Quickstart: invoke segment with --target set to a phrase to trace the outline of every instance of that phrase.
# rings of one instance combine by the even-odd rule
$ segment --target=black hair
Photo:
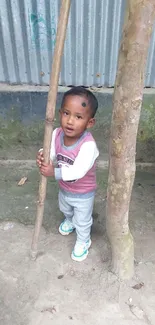
[[[89,105],[92,112],[91,117],[93,118],[95,116],[98,106],[98,102],[95,96],[92,92],[85,88],[81,86],[77,86],[72,88],[71,89],[64,93],[62,101],[61,107],[63,107],[65,100],[67,96],[80,96],[88,100],[88,105]],[[82,105],[84,108],[86,105],[85,101]]]

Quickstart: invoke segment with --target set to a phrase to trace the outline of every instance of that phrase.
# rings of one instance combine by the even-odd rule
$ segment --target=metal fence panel
[[[113,87],[115,80],[119,47],[126,0],[72,0],[64,52],[62,60],[61,71],[59,85],[78,85],[104,87]],[[48,85],[52,58],[55,44],[57,23],[61,0],[1,0],[0,13],[0,81],[13,84],[19,84]],[[146,75],[146,86],[151,87],[155,87],[155,27],[153,33],[148,56]]]

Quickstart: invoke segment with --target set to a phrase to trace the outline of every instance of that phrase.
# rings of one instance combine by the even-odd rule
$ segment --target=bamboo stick
[[[50,153],[50,149],[51,141],[53,130],[53,122],[55,114],[55,110],[57,93],[59,77],[61,61],[63,50],[66,32],[70,7],[71,0],[62,0],[61,5],[59,18],[57,31],[56,42],[50,78],[50,83],[48,96],[46,110],[45,130],[44,135],[44,141],[43,148],[45,163],[49,163]],[[39,187],[39,195],[37,207],[37,211],[34,231],[32,240],[31,249],[30,255],[32,260],[35,260],[37,256],[38,246],[38,241],[43,219],[44,209],[44,204],[46,196],[47,178],[41,175]]]

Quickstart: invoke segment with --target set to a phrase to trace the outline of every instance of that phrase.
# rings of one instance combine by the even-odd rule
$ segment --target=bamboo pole
[[[56,42],[50,78],[50,83],[48,96],[46,110],[45,130],[44,135],[44,141],[43,148],[45,163],[49,163],[50,153],[50,149],[51,141],[53,130],[53,122],[55,114],[55,110],[57,93],[59,77],[61,61],[63,50],[66,32],[70,7],[71,0],[62,0],[61,5],[59,18],[57,31]],[[38,246],[38,241],[43,219],[44,209],[44,204],[46,196],[47,178],[41,175],[39,187],[39,196],[37,206],[37,211],[34,232],[31,247],[31,251],[30,255],[32,260],[35,260],[37,256]]]

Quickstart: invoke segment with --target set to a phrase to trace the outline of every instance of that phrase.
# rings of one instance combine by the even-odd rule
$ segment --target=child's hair
[[[85,88],[81,86],[77,86],[72,88],[66,92],[64,94],[62,101],[61,107],[63,107],[65,100],[67,96],[79,96],[83,97],[88,100],[88,103],[92,112],[91,117],[93,118],[95,116],[98,106],[98,102],[96,98],[92,92]],[[83,104],[85,104],[84,102]]]

